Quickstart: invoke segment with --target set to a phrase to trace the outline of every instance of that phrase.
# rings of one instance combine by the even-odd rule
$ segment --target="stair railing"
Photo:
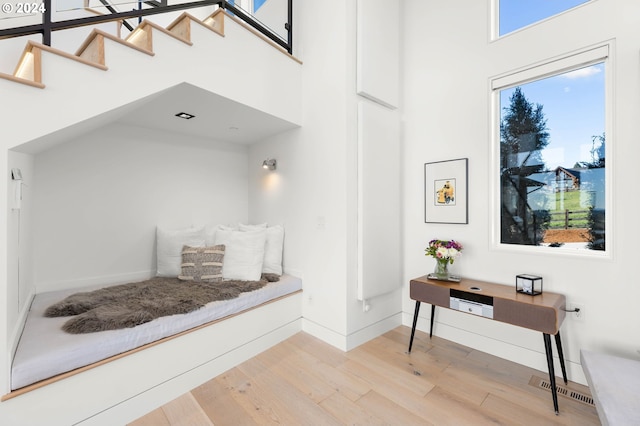
[[[117,10],[106,0],[99,0],[111,14],[117,13]],[[120,22],[130,31],[133,31],[134,28],[124,19]]]
[[[280,37],[250,14],[227,0],[200,0],[172,5],[167,4],[167,0],[155,1],[151,0],[143,2],[155,7],[149,8],[140,8],[128,11],[113,11],[109,14],[57,21],[52,21],[52,0],[42,0],[44,5],[44,11],[42,15],[42,23],[4,29],[0,29],[0,39],[24,36],[41,33],[43,45],[51,46],[51,33],[55,31],[97,24],[106,22],[124,20],[132,18],[139,18],[152,15],[185,10],[211,5],[216,5],[221,8],[229,11],[244,22],[291,54],[293,49],[292,36],[292,25],[293,15],[292,10],[293,0],[287,0],[287,20],[285,27],[287,34],[286,41]]]

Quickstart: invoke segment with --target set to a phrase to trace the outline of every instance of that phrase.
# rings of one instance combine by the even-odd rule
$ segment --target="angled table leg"
[[[563,353],[561,340],[560,336],[560,332],[559,329],[556,335],[555,334],[556,345],[558,352],[559,357],[563,376],[564,383],[568,385],[568,382],[565,364]]]
[[[553,360],[552,349],[550,335],[546,333],[543,333],[546,354],[549,374],[551,388],[554,407],[556,415],[559,413],[558,404],[556,383],[555,378],[555,374]]]
[[[431,309],[430,328],[430,339],[432,336],[434,322],[435,310],[436,306],[432,304]]]
[[[421,302],[416,300],[414,315],[412,328],[409,345],[408,352],[409,354],[411,351],[413,342],[416,328],[419,311]]]

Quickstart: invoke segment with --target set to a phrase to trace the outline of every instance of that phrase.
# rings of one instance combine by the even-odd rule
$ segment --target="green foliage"
[[[602,135],[596,135],[592,136],[592,147],[590,151],[591,157],[591,162],[579,162],[573,167],[594,168],[600,168],[605,167],[605,141],[606,143],[605,133],[602,133]]]
[[[581,205],[581,191],[566,191],[564,192],[556,192],[556,202],[555,204],[558,208],[551,210],[554,211],[575,210],[583,209],[586,208]],[[563,206],[562,210],[560,210],[559,206]]]
[[[510,103],[508,107],[503,108],[504,113],[500,124],[501,200],[502,204],[501,223],[501,242],[509,244],[517,244],[536,245],[540,243],[548,218],[539,218],[529,205],[528,196],[530,181],[528,176],[541,171],[545,168],[541,152],[549,143],[549,135],[542,105],[529,102],[526,98],[520,87],[516,87],[510,98]]]
[[[575,228],[588,228],[588,210],[589,206],[586,207],[582,205],[581,196],[581,191],[556,192],[556,208],[550,210],[551,219],[549,225],[549,229],[564,229],[566,224],[565,219],[565,212],[569,209],[570,227]]]
[[[545,209],[541,209],[534,212],[538,226],[543,230],[548,228],[551,220],[551,212]]]
[[[588,226],[589,230],[589,239],[588,248],[592,250],[605,250],[606,244],[605,235],[605,214],[604,210],[591,208],[590,207],[589,212]]]
[[[516,154],[528,153],[518,161],[520,167],[527,165],[539,165],[538,170],[530,170],[527,176],[543,169],[543,163],[540,151],[548,145],[550,136],[547,130],[547,121],[543,112],[543,106],[539,104],[534,104],[528,101],[520,87],[516,87],[511,97],[509,106],[504,108],[504,115],[500,125],[501,145],[501,156],[503,169],[509,166],[512,161],[508,159]]]

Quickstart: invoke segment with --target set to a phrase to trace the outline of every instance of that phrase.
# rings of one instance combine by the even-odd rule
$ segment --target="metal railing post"
[[[288,35],[287,44],[288,48],[287,49],[290,54],[293,54],[292,50],[293,36],[292,32],[293,12],[292,10],[293,6],[293,0],[288,0],[288,9],[287,22],[285,26],[287,30],[287,37]]]
[[[51,16],[52,0],[44,0],[44,4],[45,8],[42,19],[43,26],[42,29],[42,42],[44,45],[51,46],[51,42],[52,26]]]

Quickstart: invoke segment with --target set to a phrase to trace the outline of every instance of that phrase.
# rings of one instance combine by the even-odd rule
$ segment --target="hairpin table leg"
[[[435,311],[436,306],[432,304],[431,309],[430,328],[430,338],[432,337],[434,321]]]
[[[408,352],[409,354],[411,351],[413,342],[416,328],[419,311],[421,302],[416,300],[414,315],[412,328],[409,345]]]
[[[551,388],[554,407],[556,415],[559,413],[558,405],[557,392],[553,359],[551,342],[549,334],[543,332],[543,335],[547,360],[549,375]]]
[[[564,382],[566,384],[568,384],[567,376],[564,358],[563,353],[561,340],[560,336],[560,332],[559,329],[555,336],[556,344],[560,361]]]

